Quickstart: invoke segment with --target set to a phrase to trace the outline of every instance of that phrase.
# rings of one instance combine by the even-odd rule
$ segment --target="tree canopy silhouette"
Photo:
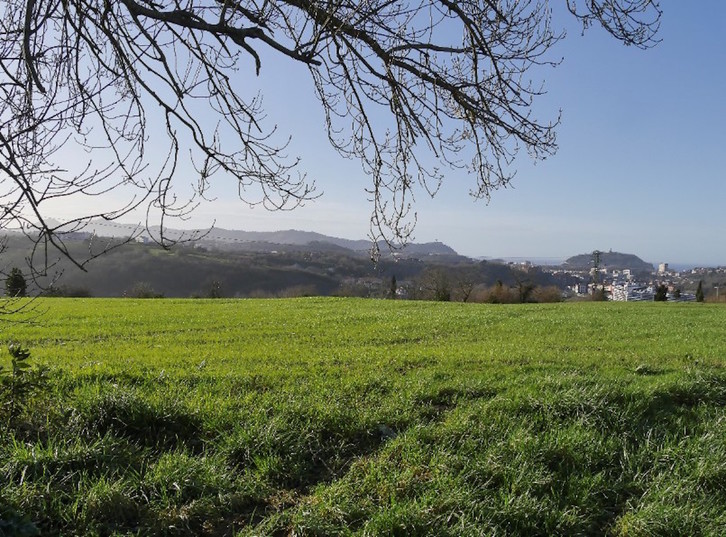
[[[273,209],[288,209],[316,196],[315,184],[299,169],[298,158],[286,155],[287,138],[266,122],[259,96],[246,95],[238,73],[259,74],[266,61],[294,62],[308,66],[325,119],[330,142],[341,155],[359,159],[370,178],[372,236],[406,241],[415,222],[415,192],[436,193],[448,168],[465,169],[472,175],[472,196],[484,199],[511,180],[513,158],[522,148],[538,159],[555,152],[557,118],[544,121],[534,116],[532,105],[545,88],[531,81],[533,67],[557,63],[548,52],[564,35],[553,27],[552,8],[572,13],[586,27],[599,24],[621,42],[643,48],[655,43],[661,12],[656,0],[570,0],[551,6],[549,0],[365,0],[5,0],[0,3],[0,175],[2,185],[0,227],[23,228],[40,243],[68,253],[62,236],[93,218],[116,219],[143,206],[162,229],[156,237],[163,244],[166,219],[186,215],[218,175],[235,179],[241,200]],[[92,197],[125,192],[128,202],[110,210],[98,200],[88,200],[88,214],[61,224],[50,221],[48,206],[62,199]],[[149,140],[165,140],[166,151],[149,150]],[[185,192],[190,169],[195,174],[193,193]]]

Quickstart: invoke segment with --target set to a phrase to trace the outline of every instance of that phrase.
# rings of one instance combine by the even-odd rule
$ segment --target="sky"
[[[664,0],[659,45],[646,51],[622,45],[599,29],[591,28],[583,34],[581,26],[567,14],[554,18],[555,26],[566,30],[568,35],[554,50],[554,57],[563,57],[562,65],[542,73],[548,93],[534,107],[541,119],[561,117],[556,155],[535,164],[523,150],[515,162],[517,173],[510,188],[494,192],[489,203],[473,200],[468,193],[475,180],[462,171],[447,172],[443,187],[433,200],[420,192],[416,202],[417,222],[414,234],[415,242],[442,241],[465,256],[558,260],[597,249],[633,253],[652,263],[726,265],[726,100],[726,2],[715,0],[684,2]],[[247,72],[238,72],[239,84],[251,84],[262,91],[268,121],[276,123],[280,132],[293,136],[287,152],[301,156],[301,169],[315,180],[322,197],[291,212],[268,212],[240,204],[223,186],[215,191],[217,199],[199,206],[183,227],[205,228],[213,223],[221,228],[255,231],[298,229],[353,239],[367,237],[371,207],[365,189],[371,185],[359,162],[343,159],[328,145],[322,112],[305,69],[282,62],[266,61],[258,78]]]

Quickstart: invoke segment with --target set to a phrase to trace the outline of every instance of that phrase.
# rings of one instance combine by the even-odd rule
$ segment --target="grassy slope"
[[[722,535],[726,526],[726,331],[726,309],[698,304],[575,304],[508,306],[323,299],[253,301],[99,300],[48,299],[35,303],[42,323],[4,326],[3,339],[21,341],[31,349],[34,361],[52,367],[47,385],[10,424],[2,417],[0,451],[0,509],[29,517],[46,534],[285,535],[292,531],[297,535]]]

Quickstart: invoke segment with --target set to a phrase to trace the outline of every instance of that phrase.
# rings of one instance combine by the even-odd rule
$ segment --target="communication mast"
[[[595,284],[599,283],[599,276],[601,256],[602,252],[598,250],[594,250],[592,253],[593,271],[594,271],[593,278],[593,283]]]

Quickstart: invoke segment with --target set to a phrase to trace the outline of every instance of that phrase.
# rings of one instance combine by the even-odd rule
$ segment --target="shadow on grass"
[[[182,447],[194,453],[201,453],[204,449],[208,435],[199,416],[173,401],[165,401],[153,404],[134,391],[120,389],[104,393],[97,398],[85,401],[81,410],[81,428],[86,434],[97,435],[112,433],[142,446],[161,451]]]

